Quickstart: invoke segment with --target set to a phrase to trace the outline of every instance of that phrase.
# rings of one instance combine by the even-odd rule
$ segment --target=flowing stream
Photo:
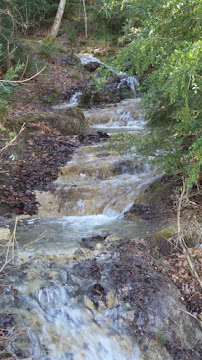
[[[123,216],[124,212],[129,209],[142,190],[159,175],[148,165],[143,165],[128,157],[121,156],[114,152],[105,151],[103,144],[80,147],[76,152],[72,160],[64,167],[60,169],[58,178],[55,182],[56,192],[37,192],[37,199],[41,205],[38,217],[20,220],[17,234],[21,262],[32,261],[38,268],[40,263],[44,265],[46,274],[48,267],[47,263],[56,262],[66,263],[66,270],[73,276],[71,272],[71,264],[82,247],[80,239],[94,235],[105,236],[109,235],[131,237],[141,237],[149,230],[148,225],[139,219],[135,222],[126,221]],[[124,310],[116,307],[104,310],[98,314],[92,312],[79,302],[78,297],[72,295],[78,285],[64,285],[64,281],[58,280],[58,274],[53,275],[50,271],[45,282],[35,275],[30,275],[23,285],[19,283],[16,287],[21,295],[22,302],[32,309],[31,312],[38,324],[38,329],[30,330],[29,335],[33,349],[32,354],[36,360],[139,360],[139,351],[137,346],[126,333],[120,320],[124,314]],[[101,108],[85,110],[85,115],[94,130],[101,129],[111,133],[118,131],[130,131],[140,134],[144,131],[144,115],[141,109],[141,98],[134,98]],[[94,256],[103,248],[101,242],[93,252],[83,250],[83,256],[87,258]],[[77,91],[68,104],[62,104],[62,108],[76,105],[81,93]],[[80,55],[81,62],[96,61],[94,57]],[[134,78],[126,79],[134,91],[137,84]],[[44,234],[38,242],[34,240]],[[125,73],[121,81],[126,81]]]

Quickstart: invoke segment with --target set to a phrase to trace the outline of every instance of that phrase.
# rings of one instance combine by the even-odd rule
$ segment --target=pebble
[[[110,291],[106,296],[106,301],[107,307],[111,309],[112,308],[114,307],[116,299],[116,296],[114,291]]]
[[[0,230],[0,241],[3,240],[9,240],[9,239],[11,235],[10,229],[3,227],[1,227]]]
[[[94,304],[89,298],[88,296],[84,295],[84,303],[85,307],[86,307],[92,311],[94,312],[95,309]]]

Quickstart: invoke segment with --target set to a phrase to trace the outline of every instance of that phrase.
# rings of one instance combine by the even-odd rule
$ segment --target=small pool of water
[[[34,218],[19,220],[17,231],[17,238],[19,249],[25,248],[29,251],[30,250],[39,252],[39,250],[53,252],[68,250],[72,250],[81,247],[80,242],[82,238],[97,235],[102,235],[104,236],[113,234],[115,236],[119,236],[125,238],[140,237],[144,235],[149,229],[148,223],[147,223],[142,220],[138,219],[134,222],[128,221],[123,218],[117,218],[117,216],[109,216],[102,214],[97,215],[79,216],[49,217],[41,218]]]

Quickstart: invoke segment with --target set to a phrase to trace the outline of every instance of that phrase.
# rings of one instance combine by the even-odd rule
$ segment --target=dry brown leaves
[[[160,262],[157,264],[154,260],[154,267],[159,270],[167,274],[173,281],[180,290],[182,295],[181,300],[186,302],[188,310],[193,313],[198,313],[199,315],[202,311],[202,296],[200,287],[196,279],[192,276],[185,254],[178,252],[166,257]],[[200,277],[202,274],[202,249],[198,246],[193,248],[189,248],[189,252],[191,256],[195,266],[195,268]]]
[[[25,116],[30,113],[36,113],[42,110],[46,110],[51,106],[47,103],[46,105],[46,99],[52,95],[61,95],[61,98],[68,98],[76,91],[85,89],[86,84],[88,75],[86,75],[84,71],[79,69],[78,67],[72,66],[65,64],[59,59],[53,62],[49,62],[47,72],[43,74],[43,73],[29,82],[18,88],[15,93],[11,99],[10,104],[11,109],[7,112],[7,119],[10,120],[21,117]]]

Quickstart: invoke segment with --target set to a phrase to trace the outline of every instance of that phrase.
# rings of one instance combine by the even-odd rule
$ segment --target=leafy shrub
[[[125,38],[129,43],[119,54],[116,61],[126,71],[130,73],[136,72],[142,80],[142,89],[145,93],[143,101],[149,122],[150,131],[139,145],[139,150],[146,156],[156,153],[155,160],[164,165],[166,171],[179,174],[185,176],[189,187],[198,182],[201,173],[202,157],[201,122],[201,57],[202,43],[200,39],[200,14],[202,7],[200,0],[184,0],[180,2],[176,0],[158,2],[154,0],[150,2],[143,0],[135,0],[136,13],[131,22],[141,24],[136,28],[131,28],[129,33],[125,34]]]
[[[5,113],[9,108],[8,100],[8,96],[13,93],[14,89],[13,87],[18,85],[12,85],[12,84],[6,81],[13,80],[17,79],[18,76],[20,71],[24,68],[24,64],[18,64],[15,68],[11,67],[9,69],[3,77],[3,79],[6,82],[0,82],[0,119],[4,121],[5,121]],[[2,55],[1,50],[1,43],[0,45],[0,60]]]

